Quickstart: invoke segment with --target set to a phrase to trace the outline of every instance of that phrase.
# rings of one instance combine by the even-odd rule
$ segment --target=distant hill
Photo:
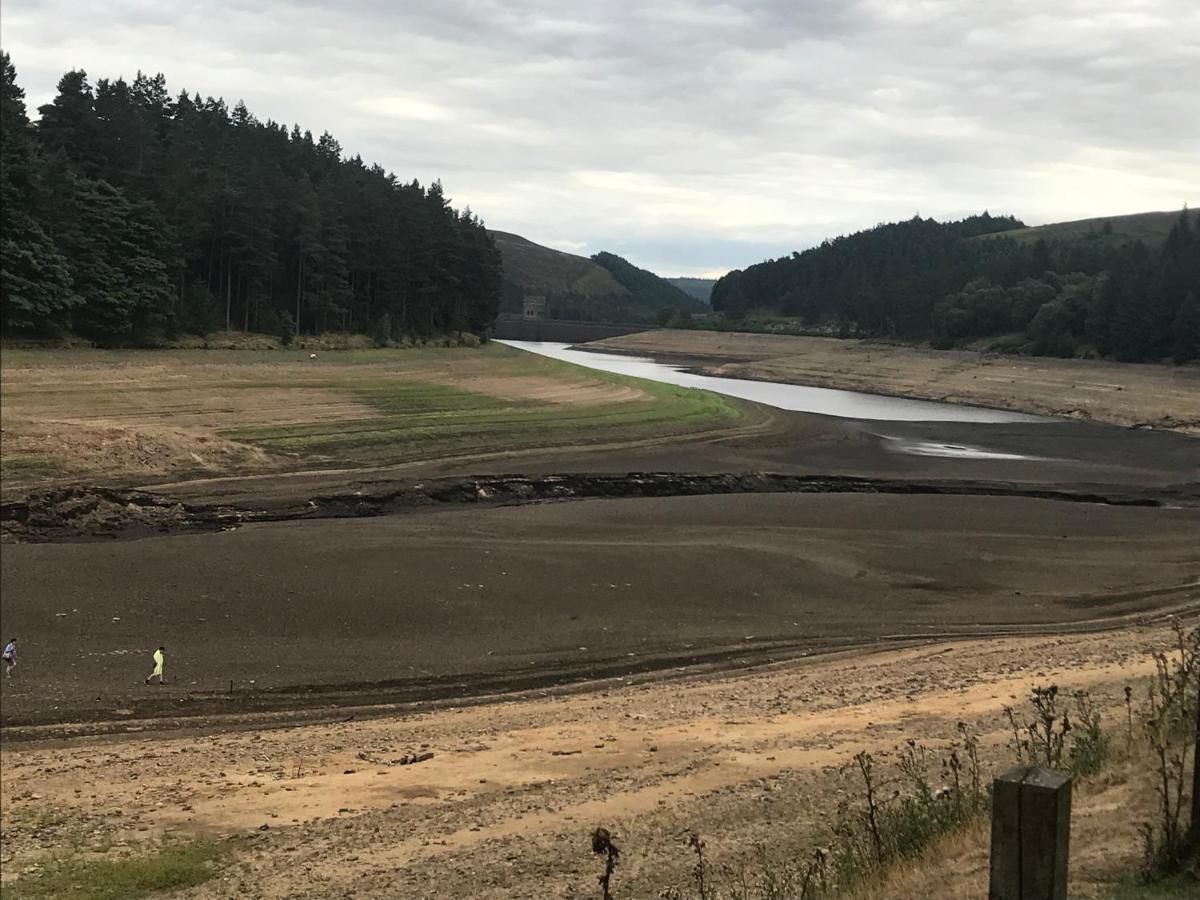
[[[540,295],[548,298],[561,296],[618,298],[628,296],[628,291],[612,277],[608,270],[589,259],[543,246],[511,233],[489,230],[502,257],[503,277],[505,282],[520,289],[523,295]]]
[[[615,254],[599,253],[590,259],[543,246],[510,232],[490,231],[502,258],[503,278],[501,310],[505,312],[521,312],[525,296],[543,296],[546,300],[546,315],[551,318],[622,324],[661,324],[676,314],[687,315],[704,309],[696,300],[651,272],[638,268]]]
[[[664,280],[706,304],[709,302],[713,286],[716,284],[717,279],[689,277],[673,277]]]
[[[703,305],[696,299],[668,281],[647,270],[635,266],[620,256],[607,252],[601,252],[592,256],[592,261],[602,266],[611,273],[613,277],[627,289],[638,304],[657,314],[664,310],[683,310],[689,313],[703,311]]]
[[[1024,243],[1035,243],[1038,239],[1065,241],[1089,240],[1116,243],[1140,240],[1149,245],[1160,244],[1179,220],[1179,210],[1094,218],[1027,227],[995,232],[981,237],[985,238],[1008,237]]]

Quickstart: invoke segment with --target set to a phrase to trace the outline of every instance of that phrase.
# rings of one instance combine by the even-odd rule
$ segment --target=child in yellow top
[[[154,668],[151,674],[145,680],[146,685],[150,683],[151,679],[158,676],[160,685],[164,683],[163,669],[165,648],[160,646],[153,654]]]

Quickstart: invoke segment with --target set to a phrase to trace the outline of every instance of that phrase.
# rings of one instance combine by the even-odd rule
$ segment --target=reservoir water
[[[922,422],[929,421],[1000,424],[1005,423],[1054,421],[1044,417],[1002,410],[774,382],[710,376],[688,372],[683,367],[657,361],[653,358],[579,350],[563,343],[516,341],[503,340],[505,345],[591,368],[691,388],[698,388],[787,410],[866,420]]]

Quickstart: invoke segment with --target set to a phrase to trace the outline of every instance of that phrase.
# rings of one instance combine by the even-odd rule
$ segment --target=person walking
[[[3,650],[2,656],[5,668],[5,673],[6,677],[11,677],[11,674],[16,665],[17,645],[17,638],[12,638],[5,646]]]
[[[165,683],[163,672],[165,648],[161,646],[153,653],[154,668],[151,674],[145,680],[145,684],[149,684],[154,677],[158,676],[160,685]]]

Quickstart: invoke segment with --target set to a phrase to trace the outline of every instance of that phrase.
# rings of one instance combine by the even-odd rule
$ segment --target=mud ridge
[[[66,541],[93,538],[135,538],[164,533],[226,530],[250,523],[385,516],[441,506],[500,506],[575,499],[642,498],[761,493],[869,493],[1009,497],[1121,506],[1158,507],[1200,507],[1200,482],[1147,488],[1078,485],[1066,487],[978,480],[916,480],[829,475],[790,475],[766,472],[706,474],[637,472],[625,474],[555,474],[538,476],[508,475],[442,479],[393,485],[373,491],[357,490],[299,498],[255,509],[216,503],[186,503],[172,496],[135,489],[78,484],[33,491],[23,498],[0,502],[0,536],[7,542]]]

